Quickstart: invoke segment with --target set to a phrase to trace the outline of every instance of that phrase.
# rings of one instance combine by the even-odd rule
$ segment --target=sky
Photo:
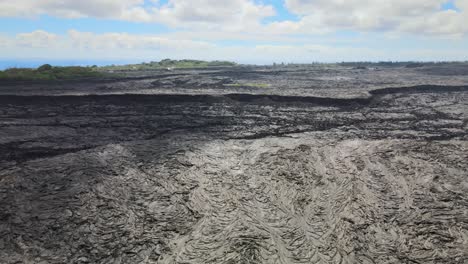
[[[326,62],[359,61],[468,61],[468,0],[243,0],[14,0],[0,0],[0,66],[15,66],[23,61],[41,63],[45,61],[68,63],[112,63],[156,61],[166,58],[180,59],[225,60],[253,64]]]

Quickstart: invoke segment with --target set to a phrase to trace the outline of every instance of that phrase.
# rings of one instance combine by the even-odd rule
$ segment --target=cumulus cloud
[[[268,5],[258,4],[249,0],[232,0],[228,1],[210,0],[169,0],[167,4],[158,9],[152,9],[156,15],[155,20],[174,26],[188,26],[193,25],[213,27],[217,25],[222,25],[226,29],[236,29],[248,26],[258,25],[261,20],[266,17],[275,15],[275,11],[273,7]]]
[[[157,1],[131,0],[22,0],[13,1],[4,0],[0,0],[0,16],[7,17],[27,17],[43,15],[45,14],[65,18],[74,18],[91,17],[109,19],[114,19],[139,22],[156,22],[165,24],[174,27],[182,27],[203,26],[213,28],[242,28],[252,25],[258,25],[263,18],[274,15],[275,11],[273,7],[269,5],[259,4],[252,0],[231,0],[227,1],[213,0],[169,0],[166,4],[162,5]]]
[[[421,34],[461,35],[468,33],[468,24],[465,22],[468,17],[468,7],[467,0],[459,0],[455,1],[455,5],[460,10],[442,10],[442,5],[448,2],[445,0],[350,0],[346,1],[338,0],[285,0],[285,5],[291,12],[301,16],[301,20],[289,26],[291,30],[306,32],[308,28],[322,28],[329,31],[338,30],[371,31],[380,31],[389,32],[394,31]]]
[[[6,0],[0,0],[0,16],[30,17],[45,14],[67,18],[91,17],[108,18],[120,18],[130,13],[144,3],[144,0],[82,0],[78,1],[72,0],[18,0],[14,1]]]
[[[134,35],[126,33],[111,33],[97,34],[90,32],[82,32],[74,30],[70,30],[66,39],[68,43],[71,47],[82,49],[104,50],[113,49],[137,50],[141,49],[146,50],[172,50],[205,49],[213,48],[213,45],[207,42],[189,40],[179,39],[176,40],[157,36],[147,35]]]
[[[132,34],[124,33],[105,33],[99,34],[74,30],[69,30],[66,34],[58,35],[41,30],[37,30],[29,33],[20,33],[15,36],[0,36],[0,46],[2,46],[2,55],[6,56],[10,54],[16,57],[23,58],[39,57],[60,59],[60,58],[83,59],[81,58],[92,59],[137,59],[144,60],[160,57],[164,58],[169,57],[189,58],[201,54],[207,54],[213,51],[217,46],[208,42],[177,38],[172,38],[155,35]]]
[[[468,0],[455,0],[454,2],[456,6],[457,7],[461,9],[461,10],[468,11]]]
[[[202,50],[208,50],[216,46],[208,42],[200,41],[196,41],[188,39],[172,38],[154,35],[133,34],[125,33],[106,33],[98,34],[91,32],[83,32],[75,30],[69,30],[65,35],[59,35],[40,30],[27,33],[19,33],[14,37],[0,36],[0,44],[7,46],[14,47],[41,48],[54,50],[54,48],[77,50],[96,51],[100,52],[105,51],[142,50],[159,51],[171,51]]]
[[[55,45],[58,38],[58,36],[54,34],[41,30],[39,30],[29,33],[23,33],[17,34],[16,38],[15,43],[20,46],[26,46],[34,48],[50,48]]]

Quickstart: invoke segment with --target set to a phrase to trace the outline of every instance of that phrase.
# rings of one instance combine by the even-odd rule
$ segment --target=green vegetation
[[[129,71],[166,69],[185,68],[198,68],[221,67],[230,67],[235,66],[238,64],[227,61],[211,61],[189,60],[174,60],[166,59],[159,62],[153,62],[137,64],[123,65],[115,65],[100,67],[95,66],[87,67],[74,66],[68,67],[56,67],[49,64],[44,64],[36,69],[30,68],[11,68],[0,72],[0,80],[36,81],[72,80],[77,79],[85,79],[109,76],[109,72],[120,71]],[[112,74],[112,76],[119,76],[116,74]]]
[[[263,83],[262,83],[237,83],[233,84],[225,84],[225,86],[230,87],[246,87],[263,88],[267,88],[271,85]]]
[[[122,65],[114,65],[102,67],[98,68],[101,70],[111,71],[120,70],[122,71],[127,70],[152,70],[163,69],[186,68],[196,68],[219,67],[230,67],[238,65],[234,62],[224,61],[211,61],[189,60],[175,60],[165,59],[158,62],[154,61],[147,63],[136,64]]]
[[[98,72],[96,67],[81,67],[77,66],[67,67],[54,67],[48,64],[45,64],[36,69],[26,68],[11,68],[0,72],[0,80],[24,80],[28,81],[30,80],[34,81],[41,80],[64,80],[81,79],[97,77],[101,77],[104,75],[102,73]]]

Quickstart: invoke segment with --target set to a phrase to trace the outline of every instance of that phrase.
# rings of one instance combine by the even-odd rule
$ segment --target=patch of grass
[[[261,83],[235,83],[233,84],[225,84],[225,86],[230,87],[245,87],[262,88],[267,88],[271,86],[269,84]]]
[[[77,66],[67,67],[54,67],[48,64],[45,64],[36,69],[26,68],[11,68],[0,72],[0,80],[24,80],[28,81],[30,80],[34,81],[41,80],[65,80],[80,79],[100,77],[104,76],[103,73],[98,72],[95,67],[81,67]]]

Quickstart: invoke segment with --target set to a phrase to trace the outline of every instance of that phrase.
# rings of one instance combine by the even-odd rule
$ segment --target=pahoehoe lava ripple
[[[230,93],[221,95],[174,95],[134,94],[70,96],[0,96],[0,263],[390,263],[468,263],[468,86],[424,86],[375,89],[367,97],[345,98]]]

